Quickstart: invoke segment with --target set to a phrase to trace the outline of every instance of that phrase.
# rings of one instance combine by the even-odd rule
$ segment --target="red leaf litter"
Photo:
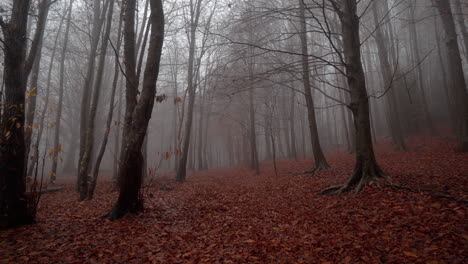
[[[344,182],[352,171],[354,156],[344,152],[327,154],[332,169],[312,174],[298,176],[293,173],[312,168],[312,160],[279,161],[280,175],[275,178],[271,162],[264,162],[261,176],[245,169],[216,169],[192,174],[184,185],[167,181],[161,186],[161,179],[144,190],[146,208],[144,213],[113,222],[99,217],[109,210],[117,195],[110,182],[99,183],[95,201],[78,202],[73,184],[65,184],[64,190],[44,194],[40,205],[37,224],[0,232],[0,263],[432,263],[467,263],[467,206],[465,202],[435,197],[430,194],[440,194],[467,200],[468,154],[455,152],[455,143],[447,139],[425,138],[411,139],[407,152],[394,152],[388,144],[376,145],[378,162],[396,184],[408,186],[418,192],[410,192],[373,184],[363,189],[362,193],[339,196],[320,196],[316,192],[330,185]]]

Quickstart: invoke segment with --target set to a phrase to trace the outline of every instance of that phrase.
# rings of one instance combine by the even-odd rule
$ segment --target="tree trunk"
[[[14,0],[10,21],[6,23],[2,19],[0,25],[3,31],[5,98],[1,125],[0,142],[0,191],[0,222],[5,222],[7,226],[29,224],[34,223],[34,216],[28,208],[28,201],[25,193],[26,189],[24,168],[25,156],[24,126],[25,116],[24,109],[27,78],[27,74],[24,68],[26,60],[26,33],[30,0]]]
[[[105,152],[110,132],[112,125],[112,121],[114,109],[115,105],[114,106],[115,96],[119,74],[119,67],[117,57],[115,60],[114,72],[114,76],[113,80],[108,113],[105,130],[102,141],[96,160],[93,170],[91,181],[89,185],[88,191],[86,199],[89,200],[93,199],[94,192],[97,182],[100,166],[103,157]],[[111,0],[109,12],[108,17],[106,32],[105,34],[107,39],[109,37],[111,21],[112,21],[113,7],[113,0]],[[118,32],[117,39],[117,45],[116,49],[117,53],[120,51],[121,41],[122,15],[119,20]],[[105,53],[103,48],[101,51]]]
[[[358,191],[367,184],[374,180],[385,177],[384,173],[377,164],[373,148],[370,122],[369,111],[369,102],[366,87],[365,77],[361,60],[361,44],[359,34],[359,18],[357,15],[357,5],[356,0],[341,0],[340,5],[333,5],[341,20],[343,42],[343,49],[347,79],[351,94],[351,103],[350,107],[354,117],[356,132],[356,161],[353,173],[345,185],[335,186],[325,189],[321,194],[340,194],[354,189]]]
[[[92,88],[94,78],[96,57],[99,42],[99,38],[104,18],[101,18],[101,0],[94,0],[93,21],[93,27],[91,37],[91,43],[86,76],[85,75],[84,81],[81,104],[80,127],[80,142],[78,166],[81,167],[82,160],[86,149],[87,128]],[[77,190],[80,194],[87,193],[88,181],[88,171],[82,174],[82,170],[79,167],[77,178]],[[103,8],[103,14],[107,8]]]
[[[201,5],[201,0],[196,0],[196,7],[191,7],[191,14],[190,33],[188,66],[187,75],[188,104],[187,109],[187,119],[185,122],[185,127],[183,143],[181,154],[181,157],[179,161],[176,177],[176,182],[185,182],[186,178],[187,162],[189,151],[190,142],[193,118],[193,111],[195,100],[195,94],[196,86],[194,83],[194,68],[196,40],[196,32],[200,15]]]
[[[65,64],[65,59],[68,45],[70,25],[71,25],[71,16],[73,4],[74,0],[71,0],[68,12],[67,22],[64,39],[62,51],[61,55],[60,68],[59,93],[58,101],[58,105],[56,115],[54,133],[54,142],[52,170],[50,176],[49,183],[54,184],[56,179],[57,170],[58,164],[58,156],[62,149],[60,142],[60,129],[62,110],[63,102],[64,86]]]
[[[296,92],[293,90],[291,90],[291,100],[290,105],[289,120],[290,138],[291,142],[290,143],[291,149],[291,153],[292,157],[296,160],[298,159],[296,143],[296,139],[295,122],[295,104]]]
[[[453,2],[455,9],[455,15],[462,37],[466,60],[468,61],[468,31],[465,24],[466,16],[463,12],[462,6],[461,5],[460,0],[453,0]]]
[[[88,114],[87,121],[88,122],[87,127],[85,138],[85,147],[81,161],[79,165],[79,177],[83,179],[87,177],[91,167],[90,163],[93,149],[94,145],[95,121],[100,95],[102,88],[102,82],[106,58],[106,54],[108,43],[108,39],[110,34],[112,17],[113,16],[114,0],[110,0],[108,10],[107,18],[106,27],[101,45],[99,60],[94,85],[91,106]],[[87,198],[89,194],[89,186],[82,185],[80,192],[80,200],[83,200]],[[107,11],[103,10],[103,15]]]
[[[410,15],[409,29],[410,29],[411,44],[413,52],[413,55],[415,59],[414,63],[418,65],[416,65],[418,80],[418,84],[421,94],[421,99],[424,116],[425,121],[427,126],[432,134],[435,135],[436,133],[431,116],[429,110],[425,93],[425,88],[423,79],[423,75],[421,67],[422,62],[420,57],[419,48],[419,41],[416,28],[416,24],[414,10],[414,5],[415,7],[414,1],[416,0],[411,0],[411,5],[409,9]]]
[[[142,171],[143,159],[141,150],[151,116],[156,92],[156,83],[158,76],[164,36],[164,16],[162,2],[161,0],[150,0],[151,12],[151,30],[147,61],[144,76],[141,96],[129,117],[126,121],[125,129],[127,129],[122,145],[122,155],[121,164],[119,168],[120,190],[118,199],[109,215],[109,219],[118,219],[128,213],[137,213],[143,210],[143,202],[140,191],[142,182]],[[137,87],[137,83],[135,70],[135,36],[134,27],[136,0],[127,0],[125,7],[125,14],[124,39],[125,41],[124,50],[126,65],[126,75],[131,78],[127,80],[127,90],[133,90],[127,93],[127,101],[129,95],[136,93]]]
[[[441,0],[435,0],[438,9],[441,15],[446,35],[446,57],[448,58],[449,72],[452,82],[452,88],[455,99],[455,108],[457,114],[455,118],[456,122],[458,141],[458,150],[464,152],[468,152],[468,96],[466,88],[466,84],[458,42],[457,35],[455,29],[455,25],[450,5],[447,1]]]
[[[387,101],[388,110],[387,111],[389,122],[390,129],[393,142],[394,146],[397,151],[403,151],[406,149],[404,141],[401,130],[400,119],[396,108],[397,106],[393,82],[392,66],[390,64],[388,54],[389,49],[386,44],[387,40],[385,38],[383,30],[381,25],[379,25],[379,13],[377,3],[376,1],[373,5],[373,11],[374,23],[376,27],[375,36],[376,41],[383,80],[383,89],[386,93],[385,97]],[[386,6],[387,4],[385,1],[384,3]]]
[[[307,31],[307,27],[305,19],[305,8],[303,0],[299,0],[299,12],[300,26],[301,32],[300,34],[302,50],[302,70],[304,90],[305,102],[306,100],[307,113],[309,124],[309,130],[311,138],[313,155],[314,155],[315,167],[306,173],[312,172],[316,170],[321,170],[330,168],[323,153],[320,143],[317,126],[314,103],[311,92],[310,76],[309,75],[310,71],[308,57],[308,50]]]

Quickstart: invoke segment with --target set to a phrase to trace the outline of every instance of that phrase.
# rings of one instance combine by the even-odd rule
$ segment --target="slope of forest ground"
[[[435,263],[467,263],[467,207],[465,203],[434,197],[428,194],[441,194],[468,199],[468,154],[454,152],[455,144],[447,139],[421,137],[410,139],[408,152],[394,152],[388,144],[377,144],[377,157],[380,164],[396,183],[406,185],[421,192],[411,192],[372,185],[356,195],[334,196],[321,196],[316,193],[324,187],[345,181],[353,168],[354,156],[347,153],[327,153],[332,169],[312,174],[296,176],[293,172],[304,171],[312,165],[309,160],[279,162],[279,176],[275,178],[271,163],[263,163],[261,175],[256,176],[250,171],[243,169],[216,169],[192,174],[184,184],[166,183],[162,189],[160,184],[153,184],[145,189],[145,213],[113,222],[98,217],[109,210],[116,195],[110,182],[99,183],[95,201],[78,202],[73,184],[66,184],[63,190],[43,195],[40,205],[37,224],[0,232],[0,263]]]

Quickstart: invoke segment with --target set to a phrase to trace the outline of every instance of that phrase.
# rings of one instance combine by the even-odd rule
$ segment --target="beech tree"
[[[151,30],[149,41],[148,54],[141,92],[139,98],[137,98],[138,90],[138,80],[136,76],[135,29],[135,18],[136,0],[127,0],[125,6],[123,37],[124,37],[124,51],[126,83],[126,98],[127,102],[125,123],[123,132],[125,136],[122,141],[122,152],[118,174],[120,180],[118,200],[108,215],[110,219],[118,219],[128,213],[139,213],[143,208],[143,202],[140,191],[143,178],[143,163],[142,146],[147,130],[153,107],[156,94],[156,82],[158,78],[159,69],[164,37],[164,12],[161,0],[150,0],[150,6],[151,12],[150,16]]]
[[[26,151],[24,132],[25,126],[25,96],[28,77],[33,66],[43,35],[49,7],[51,2],[47,0],[42,0],[37,27],[28,55],[26,54],[27,44],[27,34],[28,14],[31,2],[28,0],[13,1],[11,16],[9,21],[4,21],[0,16],[0,26],[4,37],[2,41],[4,53],[5,81],[5,98],[1,122],[0,145],[0,186],[0,219],[8,225],[19,225],[33,223],[35,217],[33,208],[35,204],[26,197],[25,171]]]
[[[357,14],[357,7],[358,5],[356,0],[343,0],[339,1],[331,0],[331,3],[341,22],[341,30],[343,41],[343,52],[346,72],[346,76],[351,96],[351,101],[349,107],[353,114],[356,133],[356,162],[352,174],[347,183],[341,185],[329,187],[322,191],[322,194],[339,194],[353,190],[358,191],[370,182],[387,177],[377,163],[374,152],[372,140],[370,119],[369,106],[369,100],[366,87],[365,77],[361,60],[361,43],[359,31],[360,25],[360,20]]]

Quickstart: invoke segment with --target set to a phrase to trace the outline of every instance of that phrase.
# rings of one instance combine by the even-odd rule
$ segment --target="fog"
[[[37,52],[32,64],[25,60],[23,67],[30,68],[30,74],[22,75],[27,81],[24,102],[25,122],[21,117],[25,140],[26,174],[29,178],[42,177],[51,184],[65,179],[92,182],[94,169],[107,180],[116,179],[128,146],[140,143],[125,138],[146,133],[141,149],[143,156],[142,170],[146,179],[161,176],[184,181],[192,172],[216,168],[243,167],[260,173],[259,164],[288,160],[314,159],[311,169],[326,169],[329,165],[326,160],[327,153],[363,151],[358,139],[367,137],[357,127],[367,120],[357,120],[357,115],[368,116],[370,121],[371,142],[391,142],[396,151],[406,151],[405,138],[415,134],[443,135],[456,138],[466,148],[466,87],[463,76],[467,77],[468,35],[466,27],[467,1],[451,0],[452,24],[444,20],[444,5],[426,0],[363,0],[348,8],[345,1],[227,0],[163,0],[164,18],[164,39],[160,60],[148,54],[163,24],[156,24],[157,1],[137,1],[133,24],[127,24],[120,0],[42,0],[31,2],[26,30],[25,59],[35,47]],[[0,71],[2,104],[10,108],[7,71],[9,38],[5,23],[13,19],[13,0],[0,0],[2,24],[0,59],[4,70]],[[143,104],[145,80],[157,77],[155,94],[148,104]],[[148,124],[136,120],[140,109],[149,120]],[[149,72],[149,65],[159,65],[159,71]],[[357,105],[368,103],[368,114]],[[353,91],[357,81],[364,89]],[[457,68],[457,55],[463,66]],[[8,121],[1,121],[5,132]],[[364,80],[358,75],[362,67]],[[355,11],[354,15],[347,16],[349,10]],[[130,128],[125,132],[126,122]]]

